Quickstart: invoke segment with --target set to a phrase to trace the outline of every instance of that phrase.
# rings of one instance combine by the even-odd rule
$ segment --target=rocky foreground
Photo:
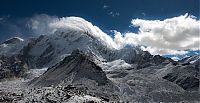
[[[128,64],[122,60],[118,60],[110,62],[99,62],[100,64],[90,55],[83,52],[79,50],[74,50],[69,56],[65,57],[62,61],[51,67],[46,70],[38,69],[32,69],[27,72],[19,79],[18,77],[12,78],[13,80],[6,81],[0,82],[0,102],[5,103],[34,103],[58,103],[73,102],[82,103],[105,102],[130,102],[153,103],[162,102],[167,103],[169,102],[178,103],[182,102],[187,103],[198,103],[200,98],[199,89],[199,58],[192,60],[189,58],[183,61],[175,62],[165,58],[157,56],[153,56],[147,53],[141,55],[139,60],[133,64]]]
[[[64,87],[62,86],[58,86],[54,87],[49,87],[37,88],[27,89],[19,91],[11,92],[0,91],[0,103],[52,103],[71,102],[75,102],[80,103],[78,102],[86,103],[103,102],[109,102],[109,99],[103,97],[99,98],[94,96],[95,95],[89,94],[87,92],[87,88],[78,88],[71,86]]]

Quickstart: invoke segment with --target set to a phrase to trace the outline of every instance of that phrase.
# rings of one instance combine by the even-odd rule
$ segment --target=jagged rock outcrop
[[[58,63],[59,62],[68,55],[70,55],[72,51],[76,49],[80,49],[82,51],[87,54],[93,54],[95,58],[101,61],[107,61],[107,62],[115,60],[121,59],[128,63],[134,63],[138,59],[143,52],[142,50],[137,47],[133,48],[124,48],[119,50],[117,49],[108,47],[105,43],[94,36],[96,34],[92,34],[81,31],[72,30],[64,31],[60,30],[62,31],[57,30],[54,34],[46,35],[42,35],[38,37],[28,39],[28,40],[21,42],[23,43],[18,43],[13,45],[9,45],[5,47],[0,48],[0,54],[8,56],[11,55],[15,54],[16,55],[20,55],[27,63],[30,69],[31,68],[39,68],[50,67]]]
[[[54,86],[56,87],[52,87],[34,88],[29,89],[22,91],[24,92],[14,91],[15,92],[1,91],[0,89],[0,103],[42,103],[58,103],[56,102],[63,103],[100,103],[102,102],[105,103],[110,102],[105,98],[100,98],[91,95],[87,93],[87,88],[79,88],[72,86]]]
[[[200,67],[200,55],[195,55],[192,57],[187,58],[184,60],[182,60],[178,63],[180,64],[175,66],[171,68],[168,68],[172,70],[164,76],[163,75],[163,79],[169,80],[171,82],[175,83],[181,87],[185,90],[190,91],[197,91],[199,90],[200,82],[199,84],[200,80],[200,75],[199,71]]]
[[[103,70],[97,65],[93,62],[94,60],[89,56],[78,50],[74,50],[71,55],[65,58],[64,60],[50,68],[42,75],[38,78],[30,82],[30,85],[35,86],[42,86],[61,85],[73,85],[78,86],[85,87],[89,88],[89,93],[91,93],[100,97],[103,95],[105,99],[106,98],[113,99],[113,98],[117,99],[118,98],[116,94],[114,95],[113,96],[112,92],[116,92],[118,88],[109,80]]]
[[[163,57],[159,55],[151,55],[149,52],[145,51],[139,55],[138,54],[138,58],[134,61],[136,61],[135,64],[137,64],[137,69],[140,69],[152,66],[161,66],[162,67],[172,62],[176,62],[172,60],[173,59]]]
[[[28,69],[28,67],[26,63],[20,60],[21,59],[16,56],[9,57],[1,56],[0,56],[0,80],[9,79],[16,77],[23,77],[25,73]]]
[[[94,63],[89,57],[82,52],[78,50],[74,50],[71,55],[67,57],[62,61],[54,66],[48,69],[47,72],[46,72],[33,83],[31,84],[43,86],[55,85],[59,84],[62,80],[64,80],[69,77],[67,76],[73,75],[73,80],[71,81],[72,83],[80,79],[85,78],[93,80],[100,85],[104,85],[110,82],[107,78],[106,75],[101,68]]]

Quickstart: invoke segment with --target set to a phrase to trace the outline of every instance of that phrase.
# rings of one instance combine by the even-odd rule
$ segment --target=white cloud
[[[105,33],[100,29],[96,26],[82,18],[78,17],[65,17],[59,18],[54,16],[50,16],[43,14],[41,15],[35,15],[34,17],[30,18],[27,24],[28,28],[30,28],[34,34],[52,34],[58,31],[67,31],[65,32],[72,31],[79,32],[85,34],[83,33],[87,33],[95,37],[99,40],[101,41],[110,48],[118,49],[119,48],[110,36]]]
[[[112,9],[113,8],[107,5],[103,5],[103,9],[106,10],[107,14],[110,16],[115,17],[120,15],[120,13]],[[109,10],[108,11],[108,9],[109,9]]]
[[[181,59],[177,57],[173,57],[170,59],[174,59],[172,60],[177,61]]]
[[[10,15],[5,15],[0,17],[0,21],[4,21],[10,18]]]
[[[119,16],[120,14],[121,13],[110,11],[112,12],[110,12],[107,14],[113,17]]]
[[[29,19],[27,23],[27,27],[31,29],[34,35],[35,34],[39,34],[39,35],[43,34],[47,34],[51,33],[51,28],[49,28],[49,23],[55,22],[58,18],[54,16],[49,16],[45,14],[40,14],[42,15],[36,15],[30,18]]]
[[[0,18],[0,22],[1,21],[5,18]]]
[[[140,13],[144,16],[146,16],[146,13],[144,12]]]
[[[103,9],[106,9],[110,6],[107,5],[103,5]]]
[[[200,27],[199,26],[200,21],[198,20],[193,16],[186,14],[187,15],[183,15],[163,20],[151,20],[133,19],[131,22],[133,26],[138,27],[139,27],[139,32],[137,33],[132,33],[130,32],[126,33],[122,33],[115,31],[117,30],[111,30],[114,34],[114,38],[112,38],[96,26],[80,17],[64,17],[62,18],[54,17],[46,15],[39,15],[32,18],[31,19],[29,23],[30,28],[33,29],[34,32],[38,34],[50,34],[58,30],[73,30],[83,32],[87,32],[105,43],[108,47],[118,49],[120,49],[127,45],[127,44],[136,46],[140,46],[142,50],[147,51],[148,51],[152,54],[158,54],[163,55],[172,54],[177,55],[177,54],[181,55],[186,54],[189,52],[186,50],[199,50],[199,42],[200,44],[199,31]]]
[[[179,16],[167,19],[160,21],[162,20],[151,20],[133,19],[131,23],[135,27],[139,27],[139,32],[138,34],[132,33],[124,33],[123,44],[122,42],[123,46],[125,41],[125,43],[136,45],[134,46],[139,46],[143,45],[141,49],[148,51],[153,54],[159,54],[163,55],[168,54],[184,54],[188,52],[186,50],[190,49],[191,50],[197,50],[199,49],[200,37],[199,39],[200,34],[199,33],[200,27],[199,25],[200,21],[198,20],[193,16],[191,16],[187,14]]]
[[[148,51],[152,54],[158,55],[156,54],[165,55],[184,55],[188,53],[188,51],[186,50],[179,50],[165,49],[160,49],[155,47],[155,48],[141,46],[141,49],[144,51]]]
[[[70,31],[75,30],[73,31],[85,33],[86,32],[91,35],[95,37],[107,45],[108,47],[117,49],[119,47],[115,44],[117,43],[114,43],[112,38],[106,34],[96,26],[95,26],[91,23],[87,21],[82,18],[78,17],[63,17],[58,19],[53,22],[49,23],[49,25],[50,29],[54,31],[54,32],[58,30],[63,30]]]

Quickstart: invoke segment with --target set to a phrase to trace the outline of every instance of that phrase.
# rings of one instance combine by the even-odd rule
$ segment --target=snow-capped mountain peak
[[[51,33],[46,35],[42,35],[38,37],[27,40],[22,44],[24,45],[18,44],[12,47],[10,45],[6,48],[1,48],[0,52],[3,52],[0,54],[8,54],[6,55],[15,54],[20,54],[21,58],[24,58],[31,68],[42,68],[51,66],[62,60],[66,56],[70,54],[73,50],[78,49],[82,51],[87,54],[90,54],[94,56],[95,60],[106,61],[111,61],[119,59],[121,59],[128,63],[132,63],[137,59],[136,56],[142,54],[142,50],[138,48],[129,48],[119,49],[113,39],[91,23],[81,18],[77,17],[66,17],[54,21],[54,22],[50,23],[49,26],[50,27],[52,31]],[[15,39],[19,40],[24,41],[18,38]]]
[[[118,47],[110,36],[109,36],[96,26],[82,18],[78,17],[64,17],[66,18],[62,18],[54,22],[49,24],[49,27],[53,29],[52,33],[53,32],[54,33],[59,31],[64,32],[79,32],[79,34],[86,34],[95,38],[102,42],[106,45],[111,48],[117,49]]]
[[[15,54],[18,54],[21,49],[22,49],[24,45],[25,45],[27,44],[23,42],[25,42],[24,39],[18,37],[15,37],[11,38],[5,41],[0,44],[0,54],[2,55],[11,56]]]
[[[14,38],[10,38],[3,42],[2,44],[14,44],[19,43],[24,41],[25,40],[19,37],[12,37]]]

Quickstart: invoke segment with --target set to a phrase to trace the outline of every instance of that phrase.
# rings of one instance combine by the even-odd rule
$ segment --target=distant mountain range
[[[136,47],[119,49],[111,48],[107,46],[107,42],[105,42],[93,35],[93,32],[82,31],[74,29],[61,30],[59,29],[52,34],[48,35],[41,35],[41,36],[24,40],[17,37],[12,38],[1,43],[0,48],[0,78],[2,81],[8,79],[16,77],[26,78],[26,72],[32,69],[36,69],[49,68],[46,72],[39,77],[37,77],[27,83],[29,87],[33,87],[64,86],[72,85],[79,88],[83,87],[88,88],[87,95],[94,96],[98,98],[103,98],[108,101],[140,102],[192,102],[199,102],[200,95],[199,94],[199,85],[200,75],[199,71],[200,67],[200,55],[195,55],[179,61],[175,61],[169,58],[166,58],[159,55],[152,55],[148,52]]]

